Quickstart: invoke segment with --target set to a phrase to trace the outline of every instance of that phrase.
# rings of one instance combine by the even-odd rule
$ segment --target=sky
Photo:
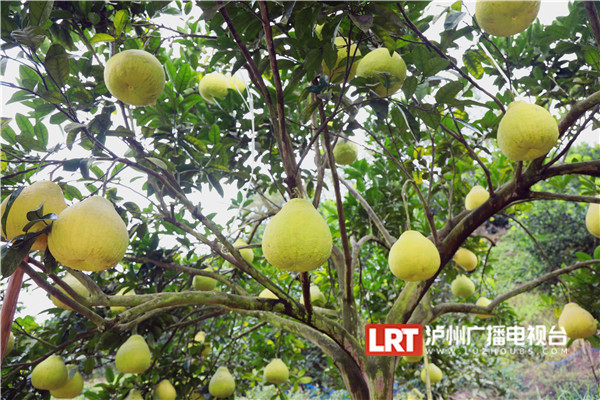
[[[213,212],[218,214],[218,223],[223,224],[238,212],[235,210],[228,210],[230,204],[229,200],[238,194],[238,189],[232,186],[224,186],[225,195],[223,199],[213,190],[209,190],[206,186],[202,191],[201,198],[195,199],[202,202],[203,208],[206,214]],[[25,307],[22,312],[18,312],[16,316],[37,315],[36,320],[41,323],[50,316],[42,311],[53,306],[45,292],[38,288],[34,288],[27,291],[22,291],[20,301]],[[563,1],[543,1],[538,17],[543,24],[549,24],[558,16],[568,14],[567,3]],[[13,118],[16,113],[27,113],[28,109],[13,103],[6,106],[6,101],[11,97],[14,91],[4,86],[0,86],[1,94],[3,100],[1,106],[1,116],[7,118]],[[141,194],[141,187],[136,188],[134,184],[128,193],[119,188],[120,194],[137,203],[143,207],[146,201]],[[444,18],[440,18],[427,32],[428,38],[439,39],[439,34],[443,29]],[[16,73],[18,69],[14,63],[8,63],[7,74],[2,79],[9,82],[16,82]],[[434,14],[449,6],[452,2],[435,2],[428,7]],[[180,21],[179,17],[166,15],[162,23],[167,26],[174,26]],[[583,140],[590,143],[598,143],[597,134],[590,131],[585,133]],[[52,157],[74,158],[88,155],[84,151],[79,154],[66,152]],[[474,14],[475,2],[465,2],[464,7]],[[53,135],[52,140],[56,143],[64,140],[64,135]],[[190,17],[197,18],[201,13],[196,6]],[[368,152],[361,148],[358,157],[368,157]],[[365,136],[359,134],[356,138],[358,142],[364,142]],[[485,87],[492,88],[491,82],[480,82]],[[461,24],[470,23],[470,19],[467,15]],[[367,114],[364,110],[358,118],[366,118]],[[312,163],[313,157],[308,156],[306,162]],[[0,284],[2,290],[7,280],[3,280]],[[120,124],[116,118],[113,122],[115,127]],[[77,179],[77,175],[73,175],[72,180]],[[461,53],[460,47],[456,52]],[[459,61],[462,57],[456,57]],[[245,76],[246,83],[249,80]],[[466,43],[465,39],[461,40]]]

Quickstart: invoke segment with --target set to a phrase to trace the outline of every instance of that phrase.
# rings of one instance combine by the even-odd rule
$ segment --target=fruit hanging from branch
[[[379,83],[371,89],[381,97],[389,96],[395,93],[401,88],[406,76],[406,64],[399,54],[394,51],[391,56],[388,49],[382,47],[371,51],[361,59],[357,68],[356,73],[357,77],[370,78],[375,78]]]
[[[48,236],[48,247],[55,259],[64,265],[77,270],[86,271],[102,271],[113,267],[122,259],[129,244],[129,237],[126,225],[114,208],[111,202],[101,196],[92,196],[62,211],[52,226],[52,230]]]
[[[277,268],[288,271],[305,272],[313,270],[324,264],[330,256],[333,244],[330,230],[324,219],[314,207],[310,201],[303,199],[298,198],[288,201],[267,225],[264,231],[262,242],[262,248],[266,259]]]
[[[8,215],[6,219],[6,224],[2,224],[2,238],[11,239],[26,232],[22,229],[30,222],[27,216],[28,212],[38,209],[41,205],[43,215],[54,213],[58,214],[67,207],[62,190],[58,184],[50,181],[38,181],[29,186],[25,187],[18,195],[8,211]],[[46,250],[48,238],[45,234],[38,236],[30,250]],[[28,232],[38,232],[47,226],[51,222],[47,221],[40,221],[29,227]],[[10,196],[2,202],[0,216],[4,216]]]
[[[155,56],[145,50],[129,49],[116,54],[109,59],[104,70],[104,79],[106,86],[111,94],[124,103],[135,106],[146,106],[155,102],[161,94],[165,85],[165,74],[162,65]]]
[[[497,136],[498,145],[505,156],[514,161],[529,161],[545,155],[555,146],[559,136],[558,126],[556,121],[548,111],[544,108],[535,104],[531,104],[521,101],[516,101],[509,104],[508,108],[498,127]]]
[[[407,281],[423,281],[428,279],[435,275],[439,268],[441,263],[440,255],[434,243],[419,232],[412,230],[407,230],[400,237],[393,245],[389,253],[388,262],[391,272],[398,278]]]
[[[575,303],[572,302],[565,305],[558,320],[558,325],[565,330],[567,336],[573,339],[590,337],[596,334],[597,324],[592,314]]]
[[[530,26],[537,16],[540,6],[541,0],[507,1],[478,0],[476,4],[475,15],[478,24],[486,33],[497,36],[504,37],[515,35],[522,32]]]

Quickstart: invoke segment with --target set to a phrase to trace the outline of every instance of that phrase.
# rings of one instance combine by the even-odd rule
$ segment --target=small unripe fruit
[[[139,335],[132,335],[118,350],[115,359],[116,368],[121,372],[135,374],[144,372],[150,367],[151,361],[151,354],[145,339]]]
[[[235,382],[234,378],[230,373],[226,367],[219,367],[211,379],[209,383],[209,393],[213,396],[217,398],[225,398],[230,396],[234,393],[235,389]]]
[[[56,355],[52,355],[37,365],[33,370],[31,376],[31,385],[37,389],[44,390],[54,390],[64,385],[68,379],[68,371],[61,357]]]
[[[485,297],[480,297],[476,302],[475,304],[478,306],[487,307],[491,302],[491,300],[490,300]],[[489,314],[475,314],[479,317],[483,319],[485,319],[493,317],[493,315]]]
[[[460,247],[456,252],[453,257],[455,263],[463,267],[467,272],[473,271],[477,267],[478,261],[477,255],[471,251],[465,248]]]
[[[422,369],[420,376],[422,381],[426,383],[426,374],[428,371],[430,382],[433,384],[441,381],[443,377],[443,374],[440,368],[438,367],[433,363],[429,363],[427,367]]]
[[[475,291],[475,286],[473,282],[469,278],[464,275],[460,275],[455,278],[451,284],[451,290],[454,295],[460,297],[468,297],[472,295]]]

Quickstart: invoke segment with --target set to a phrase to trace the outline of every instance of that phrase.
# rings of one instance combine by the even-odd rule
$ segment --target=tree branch
[[[530,192],[527,198],[533,200],[559,200],[577,202],[596,203],[600,203],[600,198],[591,196],[585,196],[565,194],[561,193],[539,192]]]
[[[346,180],[339,176],[339,181],[344,185],[352,196],[360,203],[367,213],[369,217],[383,236],[388,249],[394,244],[395,240],[393,236],[388,232],[383,223],[372,208],[360,193],[353,188]]]
[[[559,132],[559,137],[562,137],[578,118],[579,118],[587,111],[600,103],[600,91],[597,91],[588,97],[573,105],[569,111],[563,117],[558,124]]]
[[[591,1],[583,1],[589,20],[591,29],[595,38],[599,50],[600,48],[600,19],[597,10],[595,6],[595,1]]]
[[[590,266],[591,265],[600,263],[600,259],[595,259],[576,263],[570,266],[550,272],[536,279],[526,283],[495,298],[488,306],[484,307],[466,303],[441,303],[433,308],[433,312],[434,318],[447,313],[454,312],[469,313],[490,314],[497,305],[507,300],[520,294],[531,290],[547,281],[578,269]]]

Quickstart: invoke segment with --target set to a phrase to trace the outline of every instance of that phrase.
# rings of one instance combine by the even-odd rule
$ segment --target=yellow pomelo
[[[129,393],[125,400],[144,400],[140,392],[141,391],[135,390],[137,389],[132,389]]]
[[[435,245],[430,240],[423,236],[420,232],[410,230],[404,232],[391,248],[388,259],[389,267],[392,273],[398,278],[407,281],[423,281],[432,277],[438,270],[441,262],[439,253]]]
[[[196,333],[194,337],[194,342],[199,342],[197,343],[203,344],[205,340],[206,336],[206,334],[204,331],[200,331]]]
[[[74,398],[78,396],[82,393],[84,385],[83,377],[81,375],[78,371],[75,371],[72,377],[67,380],[65,384],[58,388],[50,391],[50,394],[54,397],[60,399],[70,399]],[[73,373],[71,371],[75,367],[71,367],[69,370],[69,375]]]
[[[139,335],[132,335],[126,342],[121,345],[117,352],[115,359],[116,368],[121,372],[134,374],[141,373],[148,369],[151,363],[151,354],[145,339]]]
[[[169,380],[163,379],[157,386],[155,391],[159,400],[176,400],[177,393],[175,389]]]
[[[217,398],[225,398],[230,396],[234,393],[235,389],[235,382],[234,378],[230,373],[226,367],[219,367],[211,379],[209,383],[209,393],[213,396]]]
[[[218,281],[217,280],[210,277],[197,275],[193,277],[193,285],[194,289],[201,291],[211,291],[215,289],[217,285]]]
[[[44,390],[53,390],[59,388],[67,382],[68,378],[68,371],[61,357],[56,355],[52,355],[37,365],[33,370],[31,376],[31,385],[37,389]]]
[[[122,288],[114,295],[123,296],[132,296],[136,294],[134,290],[135,289],[127,288]],[[126,311],[127,308],[124,306],[112,306],[111,305],[110,310],[114,312],[119,312]]]
[[[426,368],[424,367],[421,372],[420,375],[422,381],[426,383],[426,370],[429,374],[429,378],[431,383],[436,383],[441,381],[443,377],[443,374],[440,368],[438,367],[433,363],[429,363],[429,364]]]
[[[600,238],[600,203],[590,203],[587,211],[585,220],[588,231],[594,236]]]
[[[487,307],[491,302],[491,300],[490,300],[485,297],[480,297],[476,302],[475,304],[478,306]],[[492,317],[494,316],[490,314],[475,314],[479,317],[483,319],[484,319]]]
[[[357,146],[352,142],[339,140],[336,144],[333,149],[333,154],[336,164],[344,165],[348,165],[352,163],[356,160],[358,152]]]
[[[27,213],[38,208],[43,204],[43,214],[54,213],[58,214],[67,207],[62,190],[56,183],[49,181],[39,181],[23,189],[13,203],[9,211],[5,226],[2,226],[2,238],[11,239],[25,233],[23,229],[29,222],[27,218]],[[38,237],[31,248],[31,250],[46,250],[48,237],[45,234]],[[27,232],[38,232],[48,225],[45,222],[41,221],[31,227]],[[1,204],[0,218],[4,215],[9,197],[7,197]]]
[[[92,196],[75,205],[69,207],[60,213],[57,220],[53,222],[52,230],[48,236],[48,245],[50,251],[57,261],[73,269],[85,271],[102,271],[113,267],[122,259],[129,244],[129,237],[126,225],[114,208],[111,202],[101,196]]]
[[[521,101],[515,101],[510,104],[498,127],[497,138],[498,145],[505,156],[514,161],[529,161],[545,155],[555,146],[559,136],[558,126],[556,121],[548,111],[544,108],[535,104],[531,104]]]
[[[403,356],[403,358],[406,362],[411,363],[415,363],[420,361],[423,359],[423,355],[419,355],[421,356]]]
[[[564,307],[558,321],[559,327],[564,328],[567,336],[572,339],[581,338],[585,338],[593,336],[596,332],[597,324],[592,314],[575,303],[567,303]]]
[[[275,358],[265,367],[263,375],[265,381],[269,383],[277,385],[282,384],[288,381],[289,377],[289,370],[286,364],[279,358]]]
[[[459,265],[466,269],[465,270],[469,272],[474,270],[478,263],[478,259],[476,255],[471,251],[465,248],[460,247],[453,256],[453,260]]]
[[[215,99],[224,99],[226,96],[229,88],[231,88],[231,83],[229,78],[222,74],[217,72],[213,72],[202,77],[199,83],[198,87],[200,95],[208,102],[213,104],[217,103]]]
[[[526,1],[502,1],[478,0],[476,4],[475,16],[478,23],[485,32],[492,35],[503,37],[511,36],[522,32],[530,26],[537,16],[540,6],[540,1],[524,0]]]
[[[210,354],[211,350],[211,343],[209,342],[207,342],[202,345],[204,346],[201,352],[201,356],[206,356]]]
[[[401,87],[406,77],[406,67],[405,63],[399,54],[395,52],[390,56],[389,49],[381,47],[371,51],[361,59],[357,68],[356,73],[357,77],[370,78],[376,78],[380,83],[372,89],[380,96],[383,97],[391,95],[398,91]]]
[[[311,303],[313,306],[322,307],[326,304],[326,299],[324,294],[323,294],[318,286],[311,285],[310,288],[310,299]],[[302,304],[304,304],[304,298],[302,294],[301,293],[300,302]]]
[[[349,50],[347,40],[341,37],[337,37],[334,41],[334,44],[337,50],[337,59],[332,69],[330,69],[324,61],[322,63],[323,73],[329,77],[330,82],[335,83],[343,82],[346,71],[346,65],[353,60],[354,61],[350,67],[349,73],[347,81],[353,80],[358,64],[357,58],[360,57],[361,53],[356,44],[351,44]]]
[[[236,92],[242,93],[246,90],[246,85],[244,81],[240,76],[236,75],[229,77],[230,88]]]
[[[260,293],[258,297],[262,298],[277,299],[279,298],[273,293],[273,292],[268,289],[263,289]]]
[[[483,204],[488,200],[490,196],[488,191],[480,185],[476,185],[470,190],[465,199],[465,208],[468,210],[472,210],[478,207]]]
[[[77,293],[83,297],[89,297],[90,293],[88,289],[76,278],[72,275],[67,273],[63,279],[64,282],[69,286]],[[72,310],[72,308],[65,304],[54,296],[51,296],[50,299],[56,307],[67,310]],[[70,297],[63,288],[58,285],[54,286],[64,293],[69,297]]]
[[[267,225],[264,231],[262,243],[262,249],[267,261],[276,267],[287,271],[304,272],[316,269],[327,261],[331,253],[333,243],[331,233],[324,219],[308,200],[296,198],[288,201]]]
[[[451,286],[451,291],[455,296],[462,297],[468,297],[472,295],[475,291],[475,286],[471,279],[464,275],[459,275],[452,281]]]
[[[10,332],[6,347],[5,353],[5,357],[6,356],[11,352],[14,347],[15,341],[15,337],[13,333],[11,332]]]
[[[248,246],[248,243],[242,239],[237,239],[233,244],[234,248],[240,249],[239,251],[241,255],[244,259],[250,263],[254,260],[254,254],[252,249],[250,248],[241,248]]]
[[[116,54],[109,59],[104,70],[104,81],[110,93],[121,101],[127,104],[137,106],[146,106],[155,102],[162,92],[165,84],[165,74],[162,65],[155,56],[143,50],[131,49]]]

